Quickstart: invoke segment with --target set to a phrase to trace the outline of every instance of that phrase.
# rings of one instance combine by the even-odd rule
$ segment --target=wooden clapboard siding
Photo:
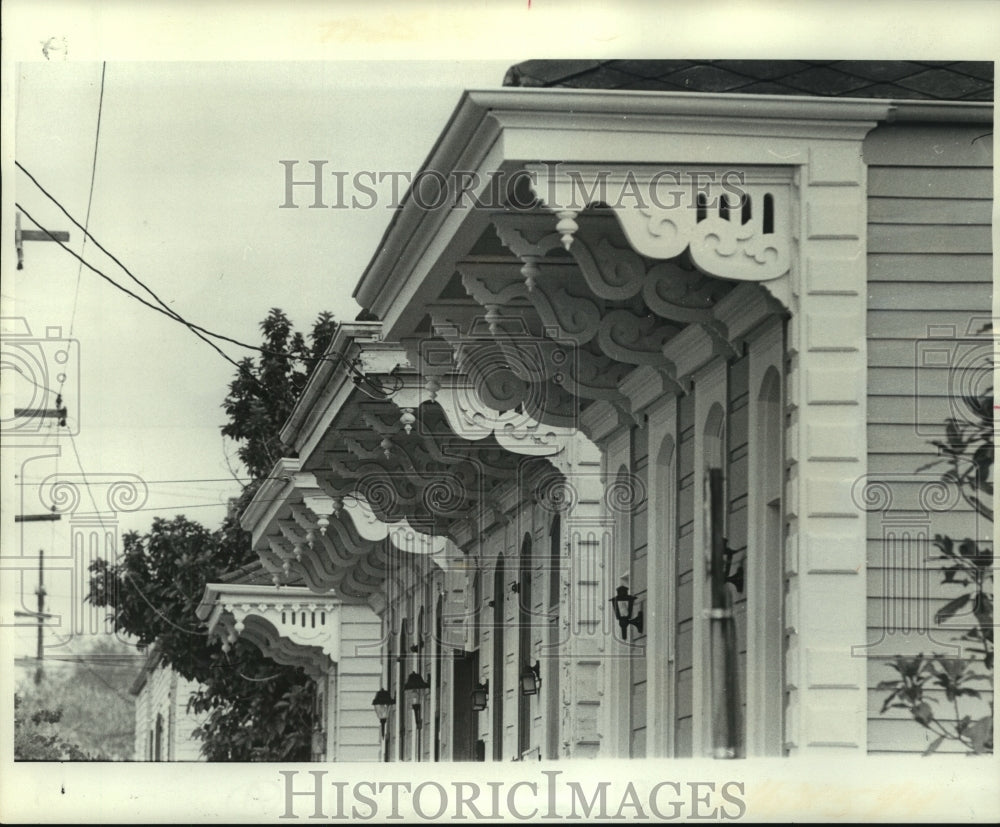
[[[680,397],[678,415],[678,526],[675,599],[676,643],[675,662],[675,756],[690,757],[693,753],[693,549],[695,475],[694,470],[694,395]]]
[[[888,662],[892,656],[942,651],[963,626],[959,619],[936,624],[935,612],[961,590],[943,584],[931,539],[936,535],[991,537],[992,527],[962,502],[949,503],[942,512],[930,509],[921,487],[938,479],[942,468],[919,469],[934,459],[936,451],[929,441],[943,436],[945,418],[956,415],[956,393],[968,389],[969,373],[957,378],[951,364],[974,365],[985,355],[984,342],[974,336],[989,318],[992,301],[992,154],[988,127],[894,125],[874,130],[865,142],[864,154],[868,169],[868,191],[867,432],[869,477],[890,481],[892,510],[867,514],[868,666],[868,745],[870,753],[923,752],[934,737],[903,710],[880,711],[888,691],[876,689],[879,682],[894,677]],[[985,707],[989,696],[963,710],[975,715],[972,707]],[[949,704],[935,708],[947,720]]]
[[[888,692],[875,688],[881,680],[893,680],[897,674],[889,665],[887,657],[869,657],[869,682],[868,698],[870,742],[878,746],[870,749],[871,754],[888,753],[923,752],[935,738],[933,734],[915,722],[907,710],[898,708],[881,711]],[[979,682],[976,688],[981,692],[981,698],[963,698],[961,709],[963,715],[968,714],[974,719],[988,714],[993,697],[990,684],[986,682]],[[943,690],[929,689],[925,694],[938,717],[951,728],[956,720],[953,704],[947,700]],[[966,751],[954,743],[944,741],[938,751],[945,753],[958,753]]]
[[[868,256],[868,272],[870,285],[880,282],[895,282],[918,283],[929,280],[940,282],[977,282],[992,283],[992,262],[991,255],[970,253],[956,254],[936,253],[932,255],[913,253],[881,253]]]
[[[982,175],[982,169],[977,167],[951,167],[941,158],[941,167],[923,166],[894,166],[887,157],[884,166],[869,165],[869,196],[880,197],[947,200],[952,199],[992,199],[992,177]],[[930,164],[934,159],[929,157],[925,159]],[[900,140],[908,140],[903,134]]]
[[[991,284],[971,281],[963,282],[951,281],[944,290],[940,283],[907,283],[903,290],[899,283],[881,283],[869,285],[868,306],[870,310],[922,311],[931,308],[935,310],[955,310],[966,311],[987,306],[991,291]]]
[[[207,718],[207,713],[189,713],[187,707],[190,697],[198,688],[196,683],[186,680],[160,661],[150,672],[136,699],[135,707],[136,723],[134,760],[151,760],[152,741],[150,733],[154,730],[157,714],[161,715],[164,723],[161,761],[187,761],[204,760],[200,750],[202,742],[193,736],[193,731]]]
[[[381,683],[382,675],[381,651],[377,644],[381,634],[381,625],[378,617],[366,606],[343,605],[340,611],[341,623],[341,656],[336,668],[336,693],[337,713],[336,752],[334,759],[338,761],[371,761],[379,759],[380,731],[378,722],[372,710],[371,700]]]
[[[981,227],[989,227],[991,220],[992,201],[987,198],[978,199],[946,200],[938,198],[916,198],[870,197],[868,201],[869,222],[877,225],[894,224],[934,225],[946,220],[946,225],[967,225]],[[904,249],[898,252],[908,253],[913,251]]]

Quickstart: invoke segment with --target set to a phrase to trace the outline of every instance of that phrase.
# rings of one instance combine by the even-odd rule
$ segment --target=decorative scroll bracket
[[[605,204],[613,211],[635,251],[654,259],[672,259],[687,250],[701,271],[723,278],[746,281],[765,281],[782,277],[789,269],[791,257],[790,206],[791,170],[763,168],[748,170],[615,166],[527,165],[533,191],[558,218],[556,229],[566,250],[570,250],[578,227],[577,216],[590,204]]]

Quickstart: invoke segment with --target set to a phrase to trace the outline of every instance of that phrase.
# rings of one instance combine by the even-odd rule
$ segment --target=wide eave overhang
[[[639,164],[665,162],[662,134],[687,132],[696,124],[727,123],[731,134],[734,119],[746,124],[747,136],[782,135],[793,122],[800,133],[814,126],[817,135],[843,124],[845,128],[896,122],[992,123],[992,104],[982,103],[696,93],[546,89],[506,89],[465,91],[420,171],[425,173],[433,171],[447,177],[456,171],[478,172],[483,179],[487,174],[536,162]],[[382,333],[388,340],[407,335],[420,318],[423,290],[439,290],[451,274],[443,270],[430,276],[418,263],[439,261],[445,254],[454,231],[475,211],[464,208],[429,210],[419,206],[408,191],[354,291],[355,300],[382,319]],[[647,134],[650,140],[622,142],[607,139],[612,134]]]
[[[358,343],[380,341],[382,326],[380,322],[348,322],[338,325],[336,332],[327,349],[324,360],[313,371],[294,408],[283,427],[280,436],[285,444],[293,446],[300,455],[304,449],[302,441],[308,442],[309,436],[325,430],[323,419],[335,413],[336,405],[331,404],[338,395],[349,396],[353,388],[345,365],[356,358]]]

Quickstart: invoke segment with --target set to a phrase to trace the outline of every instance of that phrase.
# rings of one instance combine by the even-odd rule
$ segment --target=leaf
[[[993,716],[989,715],[978,719],[969,726],[966,734],[970,741],[973,750],[977,755],[992,751],[993,731]]]
[[[974,560],[978,558],[978,549],[977,544],[972,540],[967,538],[959,545],[959,552],[965,559]]]
[[[929,704],[925,702],[921,702],[913,708],[912,713],[915,719],[925,727],[932,721],[934,720],[934,714]]]
[[[930,755],[936,751],[943,741],[945,736],[942,735],[933,740],[927,748],[923,753],[924,756]]]
[[[940,624],[956,615],[964,606],[970,602],[971,597],[967,592],[952,600],[938,611],[935,616],[935,623]]]
[[[933,543],[942,553],[947,558],[953,558],[954,556],[952,539],[948,536],[937,534],[939,535],[935,535]]]

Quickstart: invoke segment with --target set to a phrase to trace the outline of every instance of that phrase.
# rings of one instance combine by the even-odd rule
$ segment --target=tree
[[[992,701],[987,715],[970,714],[961,707],[971,699],[981,699],[981,690],[992,688],[994,663],[993,596],[993,547],[969,536],[957,542],[950,536],[937,534],[933,540],[943,566],[943,584],[962,590],[936,613],[936,624],[961,616],[969,619],[959,638],[966,646],[968,657],[946,657],[939,654],[896,657],[890,664],[899,677],[879,683],[878,688],[891,690],[881,709],[900,708],[908,710],[915,721],[935,736],[924,754],[935,752],[944,742],[952,742],[972,753],[992,753],[994,720]],[[992,523],[994,442],[993,388],[980,395],[965,397],[962,401],[970,416],[946,420],[945,439],[933,441],[941,456],[925,468],[944,463],[943,481],[956,487],[964,501],[980,516]],[[942,689],[954,722],[945,719],[938,708],[938,698],[927,690]]]
[[[227,654],[218,644],[209,641],[195,614],[206,584],[255,560],[248,534],[239,526],[239,516],[277,459],[289,452],[279,439],[279,431],[337,328],[330,313],[323,312],[315,321],[307,343],[281,310],[273,308],[261,325],[264,340],[259,357],[243,359],[222,405],[229,419],[221,432],[240,443],[238,454],[252,480],[232,503],[222,526],[214,532],[180,515],[171,520],[156,518],[147,533],[130,532],[123,537],[122,552],[114,563],[98,559],[91,566],[90,600],[109,609],[116,628],[133,636],[142,647],[157,642],[165,665],[202,686],[189,700],[192,711],[209,713],[196,735],[203,739],[202,751],[209,760],[308,760],[311,747],[314,685],[301,669],[278,665],[266,659],[256,647],[239,641]]]
[[[289,454],[289,448],[281,443],[279,435],[280,429],[291,412],[312,370],[323,356],[336,329],[333,315],[327,312],[320,313],[313,325],[308,346],[301,333],[294,332],[286,315],[279,309],[273,308],[261,324],[264,340],[261,354],[256,364],[249,356],[240,362],[240,370],[231,383],[223,407],[230,420],[221,430],[224,435],[242,443],[237,453],[254,480],[265,478],[278,459]]]
[[[62,742],[73,745],[81,754],[96,760],[126,760],[131,758],[134,745],[134,702],[128,691],[135,677],[134,648],[110,637],[99,637],[84,651],[66,652],[78,658],[71,666],[53,661],[39,686],[23,681],[17,689],[24,711],[20,718],[22,726],[27,726],[35,715],[39,716],[38,722],[48,724]]]
[[[66,740],[53,727],[61,721],[63,709],[38,706],[31,703],[19,693],[15,693],[14,704],[14,722],[15,726],[14,755],[16,761],[77,761],[94,760],[93,756],[89,755],[76,744]]]

